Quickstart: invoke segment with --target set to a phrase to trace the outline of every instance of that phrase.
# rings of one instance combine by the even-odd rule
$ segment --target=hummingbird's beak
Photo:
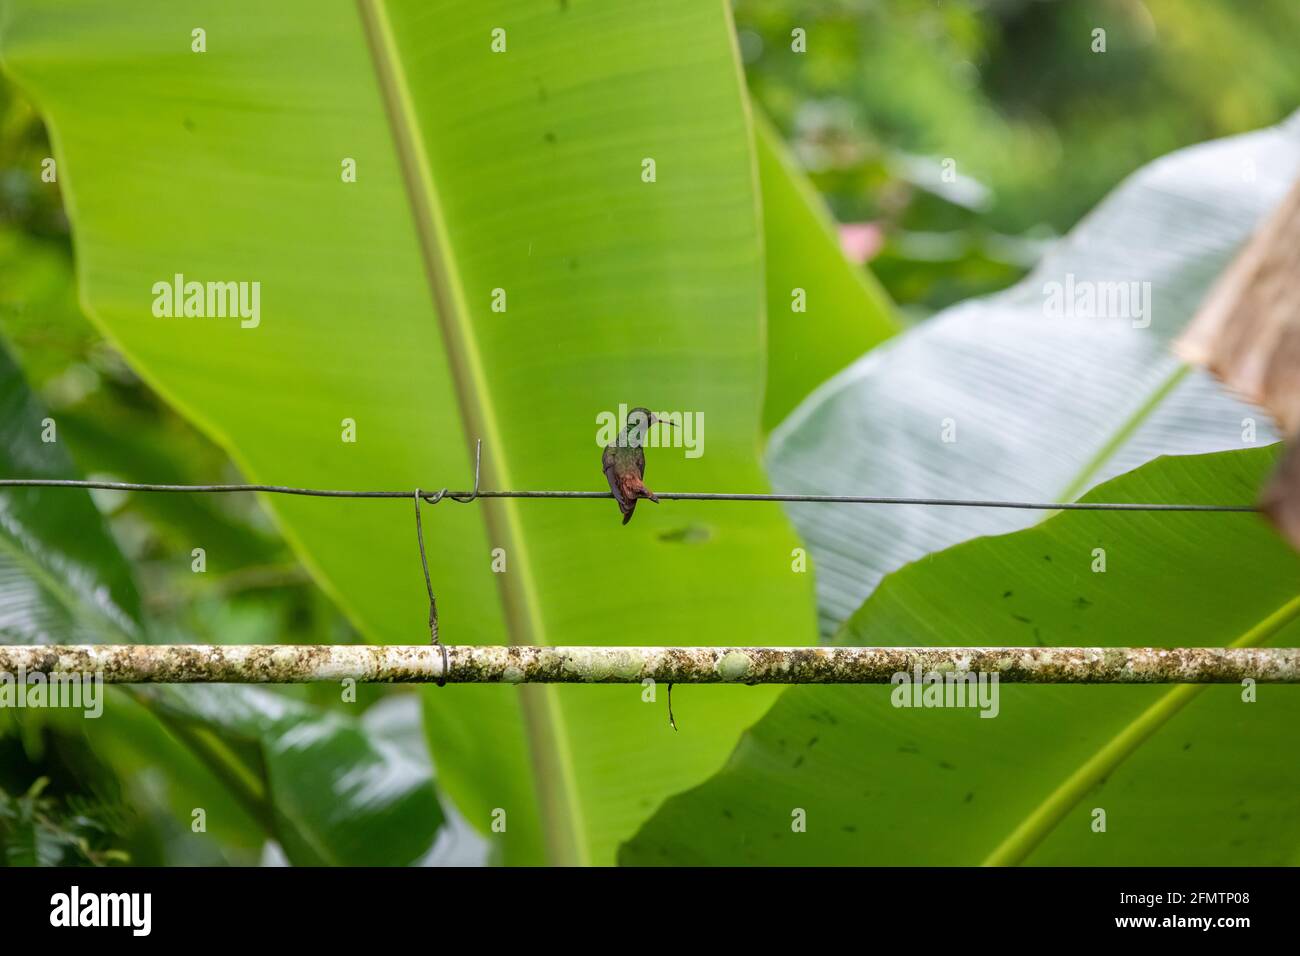
[[[665,419],[661,419],[657,418],[655,423],[666,425],[670,427],[677,427],[673,421]]]

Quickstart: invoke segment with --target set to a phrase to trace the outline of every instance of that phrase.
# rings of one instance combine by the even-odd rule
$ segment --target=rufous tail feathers
[[[626,502],[623,508],[623,522],[625,526],[631,519],[635,510],[637,500],[643,498],[648,499],[655,503],[659,501],[658,497],[649,489],[645,485],[641,478],[635,475],[627,475],[622,477],[620,484],[622,495],[622,502]]]

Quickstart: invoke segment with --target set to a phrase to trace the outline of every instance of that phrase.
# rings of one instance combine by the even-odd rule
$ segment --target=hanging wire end
[[[445,487],[435,493],[429,494],[416,487],[414,491],[414,498],[417,538],[422,567],[429,601],[429,613],[428,620],[431,644],[442,649],[442,672],[436,683],[439,687],[444,686],[449,670],[449,659],[446,647],[440,643],[438,617],[435,597],[433,592],[424,541],[420,506],[422,498],[430,504],[438,504],[445,496],[461,503],[469,503],[478,498],[480,491],[481,461],[482,440],[477,438],[476,443],[473,489],[467,494],[450,494]]]
[[[444,685],[448,667],[448,655],[445,646],[440,644],[438,620],[435,596],[433,592],[424,543],[420,505],[423,494],[418,486],[414,492],[414,500],[417,536],[420,557],[429,603],[428,621],[431,644],[442,648],[442,672],[436,683],[440,687]],[[432,500],[433,504],[442,497],[442,491]]]
[[[477,438],[476,443],[473,487],[470,494],[450,495],[451,499],[461,503],[469,503],[477,499],[480,493],[481,458],[482,440]]]

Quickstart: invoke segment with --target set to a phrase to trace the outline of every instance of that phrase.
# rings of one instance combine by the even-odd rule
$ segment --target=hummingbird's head
[[[636,407],[629,411],[627,419],[626,433],[631,443],[638,446],[643,443],[650,426],[661,423],[674,427],[674,423],[666,419],[661,419],[648,409],[643,407]]]

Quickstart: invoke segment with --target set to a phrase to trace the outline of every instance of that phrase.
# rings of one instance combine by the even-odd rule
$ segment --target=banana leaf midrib
[[[504,462],[507,446],[500,440],[495,412],[490,403],[486,377],[472,329],[430,163],[420,138],[418,115],[406,83],[395,38],[382,5],[371,0],[357,0],[367,43],[374,64],[419,243],[426,283],[446,348],[460,415],[467,434],[481,437],[494,452],[482,465],[482,478],[489,487],[511,487],[508,464]],[[571,755],[565,743],[564,715],[554,689],[543,685],[519,688],[533,775],[552,863],[587,864],[591,858],[583,831]],[[518,574],[496,575],[511,644],[548,644],[526,546],[512,500],[486,499],[480,504],[489,533],[513,558]]]

